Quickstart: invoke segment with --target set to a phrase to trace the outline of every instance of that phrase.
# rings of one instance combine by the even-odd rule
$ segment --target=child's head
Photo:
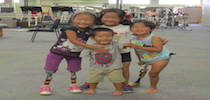
[[[111,8],[113,9],[105,9],[100,12],[100,19],[103,24],[107,26],[115,26],[119,25],[121,21],[125,18],[125,12],[123,10],[115,8]]]
[[[96,15],[90,12],[79,12],[77,13],[73,16],[72,21],[74,25],[75,26],[80,29],[85,29],[83,28],[89,27],[93,25],[94,25],[94,24],[96,20]]]
[[[135,35],[137,35],[150,34],[156,27],[156,25],[152,22],[144,20],[140,20],[136,21],[130,25],[131,31],[134,32]]]
[[[94,41],[96,41],[97,44],[101,45],[105,45],[109,44],[112,40],[113,39],[114,31],[108,28],[99,27],[97,28],[92,29],[89,31],[91,39]]]

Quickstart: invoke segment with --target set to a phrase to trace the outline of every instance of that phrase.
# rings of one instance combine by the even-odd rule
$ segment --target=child
[[[123,22],[125,18],[125,12],[121,10],[116,8],[111,8],[113,9],[105,9],[100,12],[100,16],[98,22],[96,23],[103,25],[100,27],[104,27],[112,29],[114,32],[114,36],[113,41],[121,43],[126,43],[127,41],[127,34],[133,34],[130,30],[129,24],[127,22],[125,26]],[[130,50],[129,48],[125,49],[124,49],[120,52],[122,57],[123,69],[123,76],[124,76],[126,80],[123,84],[123,92],[125,92],[130,93],[135,91],[128,85],[128,83],[130,74],[129,70],[129,66],[131,61]],[[89,88],[89,85],[87,81],[86,83],[79,87],[82,89],[85,89]],[[167,43],[167,40],[163,39],[165,43]]]
[[[88,33],[91,28],[88,28],[93,25],[96,19],[96,17],[93,13],[87,12],[80,12],[73,16],[72,21],[74,24],[75,25],[61,30],[62,32],[59,38],[55,44],[54,44],[50,50],[50,54],[49,52],[46,59],[46,63],[44,69],[47,74],[47,76],[43,86],[41,86],[40,91],[39,93],[42,95],[50,95],[51,93],[49,84],[52,79],[52,74],[56,72],[61,61],[65,58],[67,62],[67,70],[70,71],[71,75],[71,83],[73,83],[69,85],[70,92],[75,93],[77,93],[82,92],[78,85],[76,83],[76,75],[75,73],[80,70],[81,70],[81,58],[79,57],[82,47],[88,48],[93,50],[97,52],[108,52],[108,50],[106,49],[102,49],[104,48],[99,46],[97,47],[86,44],[86,40],[87,41],[89,37],[89,33]]]
[[[125,12],[119,9],[113,8],[111,9],[105,9],[100,12],[100,15],[99,22],[103,25],[99,27],[104,27],[112,29],[114,32],[113,42],[114,41],[120,43],[126,43],[127,34],[132,34],[132,32],[130,30],[129,25],[124,25],[120,24],[123,20],[125,17]],[[134,92],[132,88],[128,85],[129,75],[130,75],[129,71],[129,67],[131,59],[130,53],[130,49],[124,49],[119,53],[121,53],[123,65],[123,76],[124,76],[126,80],[123,84],[123,92]],[[80,86],[80,88],[85,89],[89,88],[89,84],[87,83],[86,83],[82,86]]]
[[[96,90],[95,89],[98,83],[102,81],[103,81],[104,76],[107,76],[110,81],[113,82],[114,86],[115,86],[116,90],[113,95],[122,95],[122,86],[125,79],[122,72],[123,64],[122,65],[120,50],[122,50],[124,46],[129,46],[133,44],[127,43],[122,43],[112,42],[114,33],[111,29],[107,28],[99,28],[100,27],[90,30],[90,36],[92,40],[96,42],[97,43],[91,44],[94,46],[103,46],[110,51],[107,53],[98,53],[90,49],[88,49],[84,48],[81,53],[80,56],[81,57],[90,57],[90,65],[89,80],[88,78],[90,89],[86,92],[84,93],[90,94],[94,94]]]
[[[150,81],[150,86],[146,93],[155,93],[157,92],[157,88],[156,86],[159,80],[159,73],[165,68],[168,63],[170,58],[169,54],[170,54],[168,50],[164,47],[162,41],[160,37],[155,35],[151,33],[156,27],[156,26],[153,22],[141,20],[140,20],[130,25],[131,29],[131,31],[137,36],[131,39],[131,41],[132,44],[137,44],[132,48],[135,48],[136,54],[138,57],[140,61],[138,63],[139,65],[143,65],[145,63],[152,63],[152,67],[149,73]]]

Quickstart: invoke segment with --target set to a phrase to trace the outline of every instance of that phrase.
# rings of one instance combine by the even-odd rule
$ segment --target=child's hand
[[[125,43],[124,46],[127,47],[133,48],[136,49],[137,45],[130,43]]]
[[[164,46],[168,41],[167,39],[163,38],[161,38],[161,39],[163,43]]]
[[[99,45],[95,47],[94,51],[95,51],[99,53],[106,53],[110,51],[106,49],[104,49],[104,46]]]
[[[131,47],[129,48],[133,47],[133,44],[129,43],[125,43],[124,46],[127,47]]]
[[[140,65],[144,65],[145,64],[141,61],[139,61],[138,64],[138,65],[142,66]]]

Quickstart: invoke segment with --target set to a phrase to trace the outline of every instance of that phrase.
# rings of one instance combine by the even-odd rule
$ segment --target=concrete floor
[[[51,84],[51,89],[53,94],[49,96],[40,96],[38,92],[40,87],[43,83],[46,75],[43,69],[45,63],[45,59],[48,52],[51,46],[56,42],[56,38],[55,33],[38,33],[38,34],[34,43],[31,42],[30,39],[32,35],[32,32],[4,32],[4,37],[0,37],[0,84],[0,100],[209,100],[210,96],[210,80],[209,76],[210,66],[209,68],[210,62],[210,45],[209,47],[210,39],[210,28],[205,26],[197,25],[193,25],[189,27],[194,31],[179,31],[175,29],[155,30],[153,33],[165,38],[170,41],[165,46],[172,52],[176,52],[178,55],[173,56],[168,65],[160,74],[160,80],[158,84],[158,93],[152,94],[147,94],[145,93],[149,86],[149,78],[147,74],[141,81],[141,85],[137,87],[134,87],[135,93],[125,93],[120,96],[113,96],[114,88],[113,84],[109,82],[107,78],[102,82],[98,85],[96,94],[92,95],[85,94],[84,92],[79,94],[74,94],[70,93],[68,87],[70,83],[70,73],[66,69],[66,62],[63,60],[60,65],[59,69],[53,76]],[[138,61],[132,49],[132,62],[130,66],[130,82],[135,81],[138,77],[139,71],[142,66],[138,66],[137,63]],[[83,69],[77,73],[77,83],[80,85],[84,83],[87,79],[88,71],[89,67],[89,63],[88,59],[83,59],[82,66]],[[128,40],[129,39],[134,36],[128,36]],[[91,44],[91,41],[87,42]]]

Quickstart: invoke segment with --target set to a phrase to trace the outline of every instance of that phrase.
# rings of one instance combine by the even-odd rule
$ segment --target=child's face
[[[103,24],[104,22],[104,25],[109,26],[115,26],[119,25],[119,24],[121,20],[121,19],[118,14],[119,13],[113,12],[107,12],[102,16],[101,20]]]
[[[81,14],[77,15],[74,19],[73,17],[72,22],[74,23],[74,27],[75,25],[76,27],[84,29],[85,28],[93,25],[95,21],[95,20],[94,16],[87,14]]]
[[[101,32],[96,32],[96,34],[94,38],[92,37],[90,38],[94,41],[96,41],[96,43],[102,45],[106,45],[110,44],[111,40],[112,42],[113,37],[112,33],[108,31],[99,31]]]
[[[147,27],[142,23],[136,23],[131,27],[131,31],[135,33],[133,34],[140,35],[151,34],[149,33],[155,29],[153,29],[149,28],[151,27]]]

